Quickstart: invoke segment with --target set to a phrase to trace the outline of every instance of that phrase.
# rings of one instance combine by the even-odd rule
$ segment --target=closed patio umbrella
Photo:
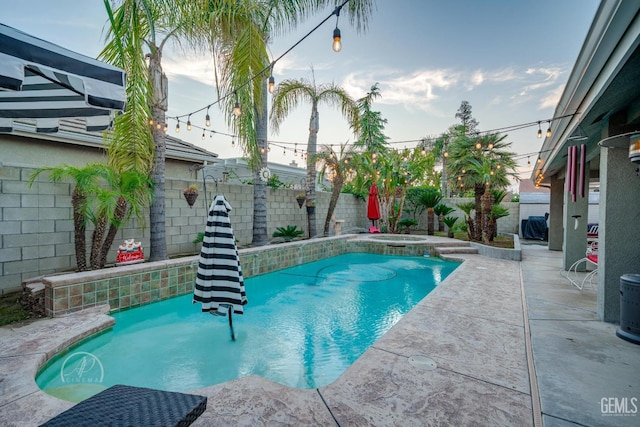
[[[37,132],[57,132],[59,119],[64,118],[85,118],[87,131],[97,131],[106,129],[110,126],[114,112],[124,110],[126,98],[125,89],[125,72],[117,67],[77,53],[27,34],[8,26],[0,24],[0,132],[13,132],[14,120],[35,119]]]
[[[241,266],[229,215],[232,208],[223,195],[217,195],[210,206],[199,261],[193,301],[202,303],[202,312],[209,312],[215,315],[226,316],[228,313],[232,340],[235,340],[232,319],[232,313],[243,314],[243,307],[247,302]]]
[[[368,200],[367,214],[368,218],[372,221],[372,228],[375,228],[375,221],[381,218],[380,209],[378,198],[378,189],[375,181],[371,186],[369,191]]]

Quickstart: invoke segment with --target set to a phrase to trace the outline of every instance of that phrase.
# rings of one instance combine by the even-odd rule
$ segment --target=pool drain
[[[421,355],[415,355],[408,358],[410,364],[415,367],[428,371],[436,369],[437,365],[435,361],[431,358],[427,356]]]

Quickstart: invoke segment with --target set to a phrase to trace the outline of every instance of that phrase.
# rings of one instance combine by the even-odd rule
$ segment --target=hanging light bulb
[[[168,125],[165,123],[163,127],[163,132],[164,132],[166,133],[168,129]]]
[[[260,147],[260,153],[263,154],[265,153],[265,149],[264,147]]]
[[[295,144],[294,151],[294,157],[297,157],[297,144]]]
[[[340,14],[341,6],[339,6],[335,8],[334,13],[336,16],[336,26],[333,32],[333,42],[332,49],[336,52],[340,52],[342,47],[341,42],[341,35],[340,31],[338,27],[338,23]]]
[[[207,112],[205,120],[205,123],[206,127],[209,127],[211,123],[210,118],[209,111],[209,107],[207,107]]]
[[[527,160],[528,158],[527,163],[528,164],[526,165],[531,166],[530,158],[528,156]]]
[[[488,149],[491,150],[493,149],[494,145],[494,144],[490,142],[488,145]]]
[[[214,137],[213,136],[213,133],[216,133],[214,131],[210,131],[210,138]]]
[[[273,76],[274,75],[271,75],[268,80],[268,90],[270,94],[273,94],[275,90],[275,80]]]
[[[466,173],[466,169],[462,169],[462,171],[461,171],[463,174]]]
[[[206,139],[205,138],[205,134],[204,129],[201,137],[202,140]]]
[[[178,119],[175,130],[176,133],[179,133],[180,131],[180,123],[179,119]]]
[[[497,167],[495,168],[500,169],[501,167],[501,165],[499,164],[495,166]]]
[[[423,147],[421,150],[421,155],[424,155],[422,156],[426,155],[426,151]]]
[[[191,131],[192,127],[190,120],[190,115],[188,116],[187,127],[187,131]]]
[[[152,118],[150,118],[148,122],[150,124],[148,125],[153,125],[154,123]]]
[[[234,106],[233,110],[233,114],[237,117],[241,115],[242,113],[242,112],[238,99],[237,93],[235,91],[235,97],[236,97]]]
[[[550,126],[551,126],[551,121],[549,121],[549,123],[548,128],[546,132],[546,136],[547,138],[551,137],[552,134]]]
[[[542,136],[542,131],[540,126],[540,122],[538,122],[539,128],[537,134],[537,138],[541,138]]]
[[[286,149],[283,148],[283,156],[286,156]]]
[[[159,123],[156,124],[156,129],[160,130],[162,127],[163,126]]]
[[[271,150],[271,146],[272,145],[268,144],[267,149],[268,152],[272,151]]]
[[[231,142],[232,148],[235,148],[235,139],[232,139],[232,144]]]
[[[443,155],[444,155],[445,158],[449,157],[449,155],[448,151],[445,151]]]
[[[482,148],[482,145],[480,141],[477,141],[475,145],[475,148],[478,149],[478,150]]]
[[[336,27],[333,32],[333,43],[332,48],[334,52],[340,52],[342,47],[341,42],[341,33],[338,27]]]

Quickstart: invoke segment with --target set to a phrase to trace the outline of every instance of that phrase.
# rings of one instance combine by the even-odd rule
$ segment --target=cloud
[[[213,62],[210,58],[206,59],[193,55],[183,54],[181,55],[164,55],[162,63],[163,70],[171,80],[172,77],[186,77],[199,82],[209,85],[215,85],[215,79]]]
[[[551,108],[555,108],[559,101],[565,88],[565,84],[563,84],[558,86],[554,89],[548,92],[546,96],[541,99],[540,102],[539,109]]]

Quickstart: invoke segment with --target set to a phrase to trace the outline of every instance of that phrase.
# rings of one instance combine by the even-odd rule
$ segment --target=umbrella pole
[[[231,338],[234,342],[235,340],[235,336],[233,328],[232,317],[233,308],[231,307],[229,310],[229,325],[231,334]]]

